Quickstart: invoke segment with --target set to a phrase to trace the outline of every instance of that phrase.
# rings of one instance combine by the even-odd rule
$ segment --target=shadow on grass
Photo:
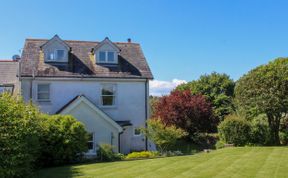
[[[42,169],[36,172],[35,175],[36,178],[70,178],[78,176],[82,176],[85,175],[81,173],[78,168],[76,168],[72,166],[64,166],[62,167],[58,167],[48,168]]]

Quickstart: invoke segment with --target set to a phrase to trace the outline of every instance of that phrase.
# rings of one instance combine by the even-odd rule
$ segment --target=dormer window
[[[120,52],[120,48],[115,44],[110,41],[109,38],[106,37],[103,41],[98,44],[93,50],[95,51],[95,55],[96,63],[101,64],[118,64],[118,55]]]
[[[112,51],[99,51],[98,57],[99,56],[98,62],[101,63],[116,63],[116,53]]]
[[[63,50],[57,50],[50,52],[48,55],[48,60],[51,61],[59,61],[64,60],[65,56],[65,51]]]
[[[62,40],[56,35],[51,39],[49,40],[41,46],[41,49],[44,53],[45,58],[45,62],[68,62],[69,50],[71,50],[71,48]]]

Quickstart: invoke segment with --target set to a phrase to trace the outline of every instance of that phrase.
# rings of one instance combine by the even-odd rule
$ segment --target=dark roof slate
[[[91,50],[97,46],[100,42],[84,41],[80,41],[64,40],[64,42],[70,46],[72,50],[70,51],[68,63],[45,63],[44,60],[40,60],[40,47],[48,41],[43,39],[26,39],[21,59],[21,76],[25,76],[48,77],[76,77],[99,78],[138,78],[153,79],[153,76],[148,65],[145,57],[139,44],[135,43],[124,43],[118,42],[112,43],[120,48],[119,58],[119,64],[109,65],[100,64],[96,64],[90,56]]]

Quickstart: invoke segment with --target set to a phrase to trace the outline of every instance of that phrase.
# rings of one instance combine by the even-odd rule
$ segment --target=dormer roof
[[[58,42],[64,46],[68,51],[70,48],[70,46],[64,41],[56,34],[57,35],[54,35],[51,39],[46,41],[46,42],[39,47],[42,49],[51,44],[52,43]]]
[[[116,45],[107,37],[105,39],[95,46],[94,50],[96,51],[100,48],[105,44],[107,44],[111,46],[111,47],[115,49],[115,51],[120,52],[120,48]]]

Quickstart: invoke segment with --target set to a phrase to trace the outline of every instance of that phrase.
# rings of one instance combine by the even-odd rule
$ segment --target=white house
[[[89,150],[88,155],[95,155],[98,147],[101,143],[107,143],[114,146],[115,151],[123,153],[128,153],[132,151],[149,149],[150,145],[145,137],[139,131],[139,127],[145,127],[145,123],[148,118],[149,80],[154,79],[152,74],[139,44],[130,42],[113,42],[106,38],[102,42],[86,41],[62,40],[56,34],[52,39],[48,40],[42,39],[26,39],[19,65],[19,77],[21,94],[26,101],[32,100],[39,107],[41,111],[50,114],[67,114],[72,115],[84,124],[87,130],[91,135],[89,142]]]

